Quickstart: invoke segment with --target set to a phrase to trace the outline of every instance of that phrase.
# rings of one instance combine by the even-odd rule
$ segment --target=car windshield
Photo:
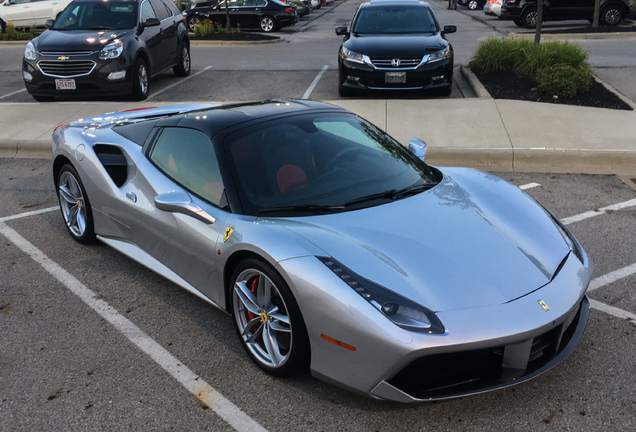
[[[439,180],[440,173],[425,164],[392,138],[369,123],[353,115],[343,114],[307,114],[267,121],[227,136],[223,143],[241,200],[246,214],[258,215],[262,214],[281,215],[351,210],[377,205],[416,194],[434,186]]]
[[[369,7],[361,9],[353,25],[352,32],[358,34],[393,34],[434,33],[438,31],[438,26],[430,10],[424,7],[404,6],[392,6],[389,5],[380,7]]]
[[[96,2],[84,2],[72,3],[67,6],[54,23],[51,29],[56,30],[102,30],[131,29],[137,24],[137,3],[130,1],[98,1]]]

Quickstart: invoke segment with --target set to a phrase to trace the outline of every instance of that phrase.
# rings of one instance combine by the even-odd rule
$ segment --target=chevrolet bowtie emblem
[[[66,56],[61,56],[57,58],[59,59],[57,60],[66,60],[70,58]]]

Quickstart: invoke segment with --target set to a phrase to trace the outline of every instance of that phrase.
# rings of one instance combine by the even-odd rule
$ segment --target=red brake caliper
[[[250,290],[254,296],[257,296],[257,289],[259,280],[259,276],[255,276],[248,284]],[[257,317],[257,315],[249,311],[247,311],[248,315],[248,322],[252,320]]]

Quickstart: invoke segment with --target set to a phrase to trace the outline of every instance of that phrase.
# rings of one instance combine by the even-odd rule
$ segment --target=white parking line
[[[172,84],[165,87],[160,90],[157,91],[152,93],[146,100],[150,100],[162,93],[178,85],[180,85],[184,82],[199,75],[200,74],[212,68],[212,66],[211,65],[206,67],[202,70],[196,73],[190,75],[184,78],[182,78],[178,80]]]
[[[590,299],[590,306],[593,308],[606,313],[615,317],[630,321],[631,322],[636,325],[636,314],[611,306],[593,299]]]
[[[0,96],[0,99],[3,99],[19,93],[26,91],[26,88],[20,90],[12,92],[13,93],[6,94],[2,96]]]
[[[4,221],[0,221],[0,233],[40,265],[52,276],[77,296],[87,305],[112,325],[124,336],[137,347],[149,356],[184,387],[198,399],[203,406],[208,407],[236,430],[241,432],[266,431],[265,429],[196,374],[145,333],[106,302],[98,298],[96,294],[11,228],[6,225]],[[20,214],[20,217],[36,214],[36,211]],[[9,217],[2,220],[10,220]]]
[[[26,217],[44,213],[54,211],[59,209],[58,205],[53,207],[49,207],[44,209],[31,211],[17,214],[16,215],[8,216],[0,218],[0,223],[11,220],[18,219]]]
[[[540,187],[541,185],[537,183],[531,183],[527,184],[519,186],[519,189],[524,190],[526,190],[537,187]]]
[[[636,263],[631,265],[614,271],[605,275],[596,278],[591,281],[588,288],[588,291],[592,291],[624,278],[632,275],[636,274]]]
[[[329,66],[325,65],[315,78],[305,93],[302,98],[304,100],[308,99],[311,94],[319,81],[324,74],[326,70],[327,70]]]
[[[572,223],[580,221],[597,216],[604,214],[608,211],[615,211],[634,206],[636,206],[636,199],[631,200],[604,207],[594,211],[590,211],[573,216],[565,218],[561,220],[565,225]]]

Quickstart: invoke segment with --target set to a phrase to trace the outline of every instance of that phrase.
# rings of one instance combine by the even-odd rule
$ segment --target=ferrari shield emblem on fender
[[[233,228],[230,226],[228,226],[225,231],[224,236],[224,244],[230,238],[233,232]]]
[[[550,310],[549,309],[549,307],[546,302],[542,300],[538,300],[539,305],[546,311]]]

